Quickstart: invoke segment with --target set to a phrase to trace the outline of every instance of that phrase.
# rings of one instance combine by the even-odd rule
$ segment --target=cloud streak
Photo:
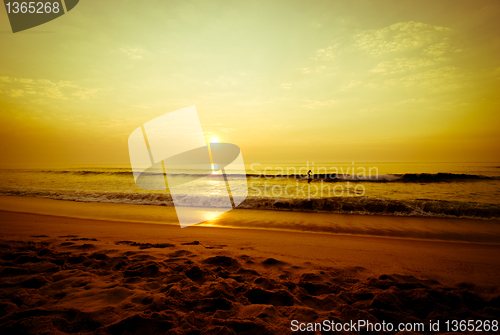
[[[15,77],[2,76],[0,79],[0,92],[5,93],[12,98],[26,98],[32,96],[42,97],[52,100],[67,100],[75,98],[82,100],[90,99],[97,96],[102,90],[95,88],[87,88],[70,81],[53,81],[46,79],[15,78]]]
[[[451,31],[451,28],[430,25],[419,22],[411,21],[396,23],[384,28],[375,30],[369,30],[359,33],[354,36],[356,46],[371,55],[380,55],[393,52],[398,52],[421,48],[432,43],[438,39],[443,35]]]

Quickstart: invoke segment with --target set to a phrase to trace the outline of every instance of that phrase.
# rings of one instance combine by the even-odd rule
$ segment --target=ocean
[[[231,177],[232,186],[242,189],[248,186],[248,196],[237,208],[285,211],[378,215],[444,217],[491,219],[500,219],[500,163],[399,163],[359,162],[336,163],[302,162],[301,163],[259,164],[246,164],[246,173],[226,170],[226,175]],[[173,206],[172,199],[168,191],[151,191],[136,187],[130,166],[94,165],[44,169],[1,169],[0,195],[35,197],[84,202],[122,203],[140,205]],[[223,177],[220,170],[213,173],[207,180],[202,192],[195,186],[185,185],[185,190],[199,199],[198,204],[202,207],[205,198],[217,196],[218,188],[210,189],[210,185],[221,181]],[[183,170],[175,172],[179,178],[191,174],[196,174],[196,171]]]

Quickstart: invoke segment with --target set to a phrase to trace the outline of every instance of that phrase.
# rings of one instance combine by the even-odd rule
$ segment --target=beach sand
[[[493,244],[334,234],[191,226],[183,229],[175,225],[90,218],[70,217],[72,207],[79,207],[84,215],[97,204],[82,204],[51,200],[64,216],[24,213],[42,204],[37,200],[25,200],[25,205],[0,212],[0,334],[55,334],[78,333],[116,334],[289,334],[292,320],[303,322],[320,322],[326,319],[344,323],[361,319],[373,322],[424,322],[442,320],[439,333],[446,333],[442,321],[449,319],[499,320],[500,316],[500,245]],[[105,204],[108,212],[120,212],[121,205]],[[282,212],[279,219],[286,220],[297,213]],[[354,216],[354,220],[366,220],[364,216]]]

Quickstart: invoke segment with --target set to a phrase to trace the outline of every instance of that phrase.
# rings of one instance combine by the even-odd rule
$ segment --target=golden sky
[[[195,104],[205,133],[241,147],[246,162],[431,161],[500,161],[500,1],[158,1],[119,1],[85,0],[64,16],[38,27],[12,34],[4,6],[0,10],[0,152],[2,165],[101,164],[128,164],[127,140],[130,133],[142,124],[162,114]]]

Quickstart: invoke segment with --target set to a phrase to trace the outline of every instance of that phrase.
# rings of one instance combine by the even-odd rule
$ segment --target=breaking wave
[[[500,179],[496,177],[491,177],[480,175],[445,173],[435,173],[437,174],[424,173],[416,174],[408,173],[406,174],[397,174],[375,175],[371,176],[359,175],[337,174],[316,174],[312,175],[312,179],[316,179],[334,182],[338,181],[379,182],[391,182],[414,183],[428,183],[451,182],[469,181],[492,180],[496,180]],[[290,174],[292,175],[278,176],[259,176],[262,178],[300,178],[304,179],[308,177],[304,175]],[[252,175],[247,175],[248,177],[252,177]]]
[[[411,200],[399,200],[364,197],[344,197],[301,199],[291,198],[277,199],[249,197],[238,207],[240,208],[274,210],[280,210],[314,212],[322,212],[351,214],[414,216],[447,217],[477,218],[488,219],[496,219],[500,218],[500,205],[481,203],[423,199]]]
[[[364,182],[389,182],[412,183],[429,183],[456,182],[500,180],[500,177],[493,177],[481,175],[469,174],[441,173],[416,173],[396,174],[374,175],[370,176],[366,175],[362,175],[340,174],[333,173],[329,174],[313,174],[311,179],[322,180],[329,182],[343,181]],[[117,176],[132,177],[132,171],[129,169],[121,169],[120,171],[92,170],[43,170],[37,172],[52,174],[62,174],[82,176]],[[243,174],[234,174],[227,171],[226,176],[245,178],[274,179],[306,179],[309,177],[305,174],[259,174],[255,173]],[[173,176],[181,176],[186,175],[203,177],[207,173],[197,173],[194,171],[187,171],[182,173],[174,173]],[[161,175],[164,173],[160,172],[158,173],[143,173],[146,175]],[[213,175],[215,179],[221,175]]]
[[[304,199],[292,198],[276,198],[249,196],[237,207],[244,209],[331,213],[350,214],[406,216],[445,217],[491,219],[500,219],[500,205],[475,202],[467,202],[423,199],[409,200],[400,200],[366,197],[341,197]],[[39,197],[62,200],[86,202],[121,203],[129,204],[161,206],[173,206],[171,195],[167,193],[156,193],[98,192],[59,191],[1,190],[0,195]],[[190,194],[190,205],[198,207],[204,207],[215,204],[213,197],[199,196],[195,198]]]

